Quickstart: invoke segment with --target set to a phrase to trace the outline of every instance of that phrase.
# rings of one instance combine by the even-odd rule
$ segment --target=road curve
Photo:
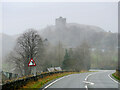
[[[113,90],[119,90],[118,87],[119,84],[110,78],[109,75],[110,75],[116,71],[114,70],[100,70],[97,72],[90,72],[86,73],[74,74],[67,76],[66,75],[63,79],[63,76],[61,79],[54,81],[56,82],[51,83],[44,87],[44,90],[46,86],[46,89],[55,88],[70,88],[68,89],[73,88],[84,88],[85,90],[89,90],[89,89],[91,90],[101,88],[103,88],[100,90],[104,90],[105,87],[105,90],[107,89],[110,90],[111,87],[113,89],[111,90],[115,89]]]

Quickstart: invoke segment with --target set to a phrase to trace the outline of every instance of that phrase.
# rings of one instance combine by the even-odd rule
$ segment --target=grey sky
[[[54,25],[55,23],[55,18],[59,17],[60,16],[67,18],[67,22],[70,23],[77,23],[82,24],[95,25],[100,27],[107,31],[117,32],[118,30],[118,18],[117,3],[113,2],[106,2],[108,3],[103,2],[99,3],[100,2],[87,2],[83,3],[83,2],[61,3],[56,3],[52,2],[48,3],[36,2],[38,3],[22,2],[17,3],[13,2],[9,2],[7,3],[3,3],[3,33],[9,34],[12,35],[21,33],[25,30],[29,28],[41,29],[47,26],[48,25]]]

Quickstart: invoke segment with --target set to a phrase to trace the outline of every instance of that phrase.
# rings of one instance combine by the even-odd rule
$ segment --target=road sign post
[[[35,66],[33,68],[34,76],[36,76],[36,65],[35,61],[31,58],[31,59],[28,64],[28,67]]]
[[[36,76],[36,65],[34,68],[34,76]]]

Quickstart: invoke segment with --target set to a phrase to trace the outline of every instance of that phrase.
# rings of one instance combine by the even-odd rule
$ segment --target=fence
[[[6,80],[10,80],[18,77],[18,74],[11,73],[2,71],[0,73],[0,84],[6,83],[5,82]]]

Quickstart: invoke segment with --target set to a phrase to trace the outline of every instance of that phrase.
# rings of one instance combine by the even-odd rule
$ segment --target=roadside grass
[[[38,81],[35,81],[29,82],[24,86],[20,89],[25,88],[40,88],[48,82],[55,79],[65,76],[71,74],[75,74],[77,72],[64,72],[66,73],[61,73],[55,74],[48,76],[47,76],[43,78],[38,79]]]
[[[26,84],[25,86],[21,87],[21,89],[24,89],[24,88],[36,88],[37,89],[38,88],[39,89],[39,88],[42,88],[47,83],[50,81],[54,80],[55,79],[62,77],[64,76],[72,74],[85,73],[85,72],[94,72],[94,71],[81,71],[81,72],[64,72],[64,73],[53,74],[54,75],[46,76],[47,77],[41,78],[36,81],[31,81]],[[96,72],[96,71],[95,72]]]
[[[120,76],[119,76],[114,73],[111,75],[118,80],[120,81]]]

